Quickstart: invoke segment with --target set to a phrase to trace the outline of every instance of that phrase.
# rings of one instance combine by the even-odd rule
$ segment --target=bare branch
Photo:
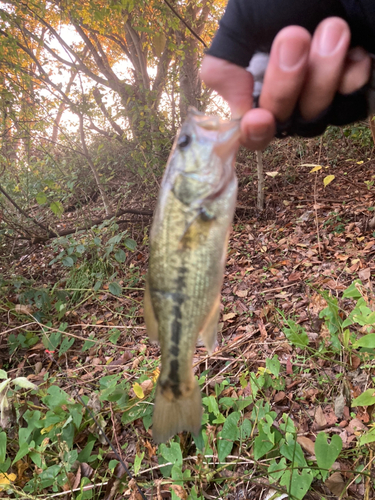
[[[84,130],[83,119],[83,115],[79,113],[79,125],[81,142],[84,155],[87,161],[94,176],[96,183],[101,195],[105,211],[107,216],[109,216],[112,214],[108,198],[97,171],[91,159],[91,157],[88,151],[86,143]]]
[[[137,33],[132,27],[128,20],[125,24],[125,28],[131,39],[134,48],[136,52],[135,57],[131,58],[135,68],[137,68],[141,75],[143,84],[146,89],[150,89],[150,83],[147,71],[147,65],[145,55],[143,54],[142,47],[141,39]]]
[[[33,222],[45,231],[47,231],[47,230],[46,226],[45,226],[32,217],[27,214],[9,195],[0,185],[0,191],[16,209],[23,215],[28,219],[32,220]]]
[[[124,134],[124,132],[121,128],[113,119],[104,104],[102,98],[101,94],[98,88],[94,88],[93,91],[93,95],[95,100],[102,112],[118,135],[122,138]]]

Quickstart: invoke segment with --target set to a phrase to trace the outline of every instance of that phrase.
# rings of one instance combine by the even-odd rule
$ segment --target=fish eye
[[[181,134],[178,139],[177,144],[180,149],[184,149],[185,148],[190,144],[192,139],[190,135],[185,134]]]

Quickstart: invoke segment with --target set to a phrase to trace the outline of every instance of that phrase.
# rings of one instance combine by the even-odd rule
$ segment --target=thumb
[[[203,58],[200,74],[202,81],[210,88],[214,89],[222,97],[227,101],[232,113],[232,119],[241,118],[248,110],[252,108],[253,99],[252,95],[254,82],[251,74],[242,67],[236,65],[225,60],[207,55]]]

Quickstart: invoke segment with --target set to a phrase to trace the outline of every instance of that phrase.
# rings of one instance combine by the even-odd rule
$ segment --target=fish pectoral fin
[[[182,396],[170,398],[166,396],[158,383],[156,390],[152,432],[154,441],[158,443],[166,442],[170,438],[176,434],[183,431],[188,431],[196,435],[199,433],[201,426],[202,410],[201,395],[199,386],[195,378],[192,382],[192,388],[190,392]]]
[[[217,328],[220,312],[220,293],[216,299],[206,320],[199,334],[205,346],[210,354],[212,353],[215,347],[217,339]]]
[[[158,324],[152,304],[148,280],[147,278],[146,281],[144,299],[144,317],[146,325],[147,333],[149,337],[151,342],[158,342]]]

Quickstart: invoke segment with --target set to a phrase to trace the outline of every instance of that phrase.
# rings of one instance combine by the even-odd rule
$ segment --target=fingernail
[[[323,56],[327,56],[332,55],[339,46],[342,40],[345,31],[345,27],[340,23],[338,25],[337,21],[333,21],[325,24],[319,37],[318,48],[319,54]]]
[[[287,71],[291,71],[297,68],[303,61],[307,56],[306,45],[293,40],[284,40],[281,44],[279,48],[279,66],[282,70]]]
[[[367,56],[368,55],[366,51],[360,47],[355,47],[348,52],[348,59],[353,62],[359,62],[365,59]]]
[[[254,129],[250,131],[249,130],[248,136],[249,140],[254,141],[262,141],[269,137],[269,126],[267,125],[258,124],[258,126]]]

